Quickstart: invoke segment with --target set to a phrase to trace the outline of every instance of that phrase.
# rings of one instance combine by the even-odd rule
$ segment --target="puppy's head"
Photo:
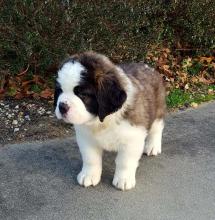
[[[119,77],[116,66],[106,57],[100,54],[89,52],[75,55],[66,60],[61,66],[58,72],[58,77],[56,81],[55,96],[54,98],[55,112],[58,119],[62,119],[66,122],[76,124],[82,124],[90,121],[98,117],[102,123],[106,116],[115,112],[120,109],[125,101],[127,96]]]

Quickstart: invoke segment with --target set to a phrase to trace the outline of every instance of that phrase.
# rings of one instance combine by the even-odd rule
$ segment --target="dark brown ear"
[[[98,115],[101,122],[103,122],[104,118],[108,115],[112,113],[117,111],[120,107],[121,108],[127,97],[126,93],[122,88],[117,78],[113,76],[114,77],[109,77],[107,74],[107,76],[103,78],[98,87],[97,95],[98,107],[99,105],[98,111]]]

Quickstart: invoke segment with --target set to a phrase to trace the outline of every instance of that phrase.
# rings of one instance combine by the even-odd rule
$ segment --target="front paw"
[[[119,174],[115,174],[114,177],[113,182],[112,182],[115,187],[123,191],[125,190],[129,190],[135,187],[136,183],[135,176],[134,174],[132,175],[124,173],[125,174],[117,173]]]
[[[150,142],[148,144],[147,142],[144,148],[144,153],[148,156],[158,156],[156,155],[161,154],[161,144],[159,143],[154,142],[156,143]]]
[[[92,186],[90,185],[94,186],[97,185],[100,181],[101,177],[101,173],[100,169],[82,169],[82,171],[78,174],[77,179],[77,180],[79,184],[84,186],[85,187]]]

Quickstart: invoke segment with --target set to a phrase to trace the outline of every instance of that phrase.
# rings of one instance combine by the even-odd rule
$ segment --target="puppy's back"
[[[163,81],[161,75],[154,69],[143,63],[132,63],[130,64],[122,64],[118,66],[123,69],[123,70],[129,78],[136,89],[136,94],[134,94],[134,98],[133,103],[129,106],[127,111],[125,113],[125,117],[132,123],[138,125],[142,125],[148,129],[152,126],[151,125],[155,119],[160,119],[164,117],[166,107],[165,100],[165,89]]]

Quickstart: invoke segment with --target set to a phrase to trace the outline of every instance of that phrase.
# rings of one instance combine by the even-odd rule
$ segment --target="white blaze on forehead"
[[[78,84],[79,84],[81,77],[81,72],[86,69],[80,64],[81,63],[74,61],[75,62],[68,61],[70,62],[65,63],[62,67],[58,72],[58,77],[57,81],[60,83],[61,87],[64,92],[69,92],[73,91],[73,88]]]

